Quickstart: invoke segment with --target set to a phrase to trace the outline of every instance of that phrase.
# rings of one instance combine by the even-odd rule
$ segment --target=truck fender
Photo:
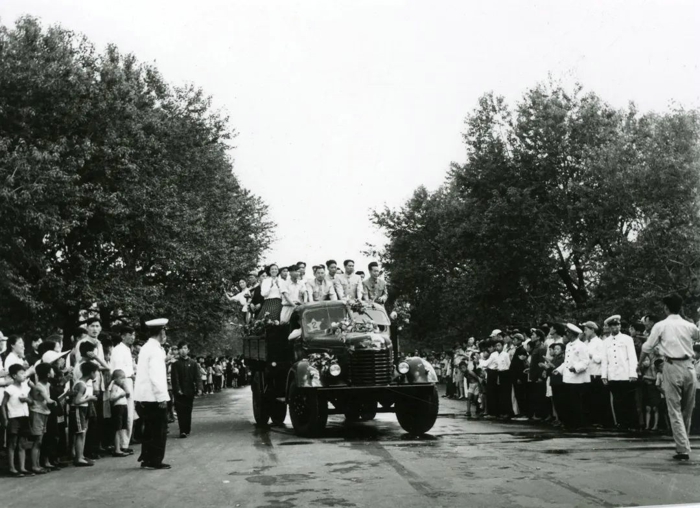
[[[291,366],[287,379],[287,389],[294,378],[298,387],[305,388],[319,387],[322,386],[318,376],[311,376],[310,372],[311,365],[305,360],[300,360]]]
[[[432,383],[437,382],[436,376],[433,368],[429,363],[418,357],[406,358],[405,362],[409,364],[409,370],[405,376],[406,382],[410,384],[415,383]]]

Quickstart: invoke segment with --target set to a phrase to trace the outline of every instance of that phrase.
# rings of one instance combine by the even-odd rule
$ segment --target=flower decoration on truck
[[[271,319],[269,313],[265,313],[265,315],[260,319],[258,319],[249,324],[244,327],[245,334],[248,336],[260,336],[264,335],[267,330],[272,327],[279,326],[280,324],[279,320],[275,320]]]

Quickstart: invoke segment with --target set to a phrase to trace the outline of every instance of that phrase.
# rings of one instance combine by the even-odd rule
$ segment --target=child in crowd
[[[128,410],[127,399],[131,397],[126,381],[126,377],[124,371],[118,369],[113,372],[112,380],[109,386],[108,393],[112,411],[111,415],[112,421],[112,427],[115,432],[114,443],[114,452],[111,454],[115,457],[124,457],[130,455],[122,450],[129,448],[128,435]]]
[[[664,361],[662,358],[658,358],[653,362],[656,372],[656,386],[660,394],[660,403],[659,407],[660,419],[662,418],[666,425],[667,432],[670,432],[671,426],[667,411],[666,400],[663,385],[663,375]]]
[[[692,435],[696,435],[700,434],[700,344],[693,344],[694,356],[695,384],[696,395],[695,404],[691,421],[691,427],[690,432]]]
[[[661,402],[660,393],[656,385],[657,378],[656,371],[652,362],[651,358],[647,356],[640,366],[641,375],[643,386],[643,405],[645,409],[645,431],[658,431],[658,409]]]
[[[74,465],[78,467],[93,466],[94,462],[85,458],[84,455],[85,439],[88,426],[88,420],[90,416],[94,411],[91,405],[99,399],[93,395],[93,381],[97,379],[98,365],[90,361],[80,363],[81,378],[75,382],[73,389],[73,397],[70,418],[70,422],[71,430],[74,435]]]
[[[48,419],[51,412],[50,406],[56,405],[55,401],[51,399],[50,394],[49,378],[53,371],[51,365],[45,363],[41,363],[36,366],[35,373],[37,382],[31,390],[31,401],[29,409],[29,417],[30,431],[33,441],[31,450],[32,472],[39,474],[44,474],[48,472],[48,469],[41,467],[40,458],[40,454],[43,438],[46,432]]]
[[[468,385],[467,390],[467,418],[479,418],[478,405],[479,395],[482,390],[481,387],[481,380],[479,376],[478,361],[476,358],[476,353],[472,353],[470,358],[466,363],[465,377],[466,376]]]
[[[29,436],[29,416],[30,388],[26,381],[26,368],[20,364],[14,364],[9,367],[8,372],[13,383],[6,387],[2,407],[3,423],[8,435],[8,455],[9,475],[16,477],[33,476],[35,473],[25,470],[26,451],[25,453],[26,440]],[[14,467],[16,458],[19,468]]]

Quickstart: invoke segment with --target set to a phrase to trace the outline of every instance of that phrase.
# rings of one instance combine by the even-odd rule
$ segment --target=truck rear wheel
[[[269,400],[269,411],[271,419],[273,424],[277,425],[281,425],[283,424],[287,414],[287,406],[285,402],[274,399]]]
[[[297,386],[296,380],[292,380],[289,387],[288,398],[290,418],[296,434],[300,436],[309,437],[313,437],[319,435],[325,427],[327,422],[328,414],[327,402],[318,395],[317,391],[313,389],[301,388]]]
[[[433,426],[437,418],[439,406],[439,398],[437,387],[433,386],[429,393],[421,397],[402,397],[397,400],[396,405],[396,413],[397,419],[402,428],[408,433],[412,435],[421,435],[429,431]]]
[[[253,403],[253,411],[255,422],[259,425],[267,425],[270,418],[267,405],[265,400],[263,380],[263,372],[258,371],[253,374],[251,382],[251,387]]]

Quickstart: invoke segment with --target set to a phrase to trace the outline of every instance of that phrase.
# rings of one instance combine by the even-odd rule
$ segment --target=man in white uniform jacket
[[[136,374],[134,399],[137,413],[143,420],[142,450],[139,459],[142,468],[153,469],[170,469],[170,465],[163,463],[165,452],[167,433],[167,404],[169,400],[166,365],[166,355],[162,346],[166,340],[166,331],[167,319],[155,319],[145,323],[152,335],[141,349],[138,357]]]
[[[566,326],[569,342],[566,347],[564,363],[559,367],[567,394],[568,404],[564,415],[559,416],[567,428],[577,428],[583,426],[583,399],[585,390],[590,381],[588,370],[590,359],[587,343],[581,341],[582,330],[569,322]]]

